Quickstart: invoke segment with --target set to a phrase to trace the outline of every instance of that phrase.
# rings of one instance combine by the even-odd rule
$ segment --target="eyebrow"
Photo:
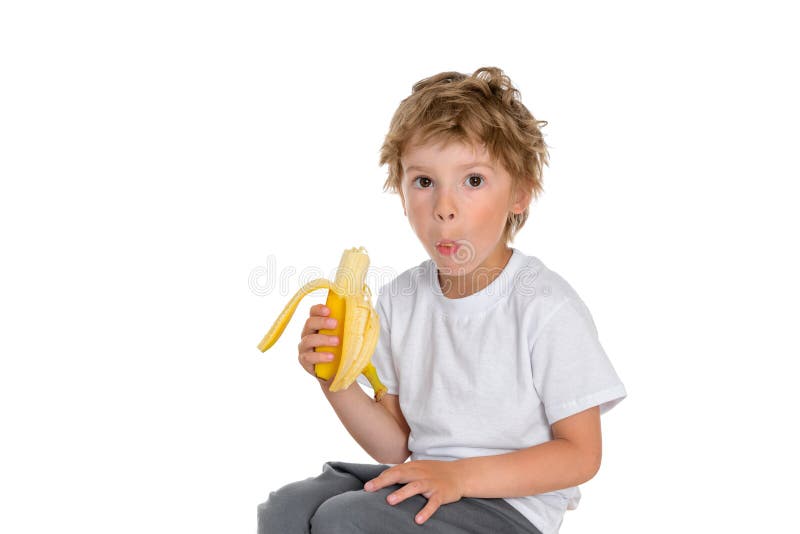
[[[457,168],[464,169],[479,167],[485,167],[490,169],[494,171],[494,167],[490,163],[481,161],[477,161],[475,162],[471,162],[460,166]],[[412,165],[404,169],[404,172],[407,173],[414,170],[419,171],[424,171],[427,169],[423,166]]]

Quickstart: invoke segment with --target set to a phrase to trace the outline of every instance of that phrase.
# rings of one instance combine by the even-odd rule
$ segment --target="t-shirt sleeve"
[[[387,387],[387,393],[391,394],[398,395],[397,380],[391,349],[390,325],[391,315],[387,313],[388,303],[388,287],[384,286],[379,293],[377,298],[375,307],[380,323],[380,332],[375,350],[372,356],[372,362],[376,369],[379,379]],[[360,374],[357,378],[358,382],[372,391],[372,386],[364,375]]]
[[[594,322],[588,309],[582,301],[569,298],[557,307],[537,334],[532,347],[532,368],[535,387],[543,403],[549,424],[598,405],[602,415],[626,397],[626,390],[600,343]]]

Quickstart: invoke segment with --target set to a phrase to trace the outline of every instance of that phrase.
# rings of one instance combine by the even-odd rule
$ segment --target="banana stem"
[[[363,369],[362,373],[369,381],[374,391],[374,397],[376,401],[380,401],[387,391],[388,391],[385,385],[379,379],[376,369],[371,362]]]

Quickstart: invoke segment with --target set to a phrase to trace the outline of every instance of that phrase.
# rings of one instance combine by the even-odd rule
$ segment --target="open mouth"
[[[454,254],[459,248],[459,244],[455,242],[451,241],[441,241],[437,243],[436,248],[439,253],[446,256]]]

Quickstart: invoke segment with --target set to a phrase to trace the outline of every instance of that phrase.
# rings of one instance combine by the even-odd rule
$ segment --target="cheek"
[[[471,211],[474,216],[470,218],[477,229],[481,229],[485,232],[493,232],[493,228],[499,224],[505,224],[506,214],[505,212],[497,209],[496,205],[486,204],[482,204],[480,205],[474,205]]]
[[[475,206],[469,219],[471,228],[464,229],[474,236],[476,240],[487,246],[491,244],[501,236],[506,222],[506,213],[493,207],[485,206],[480,207]]]
[[[424,206],[416,199],[407,197],[404,207],[406,212],[406,216],[412,228],[416,229],[419,225],[419,222],[422,216],[421,215],[424,211]]]
[[[406,197],[406,201],[405,205],[409,215],[423,213],[428,207],[427,203],[425,198],[419,195],[411,195]]]

